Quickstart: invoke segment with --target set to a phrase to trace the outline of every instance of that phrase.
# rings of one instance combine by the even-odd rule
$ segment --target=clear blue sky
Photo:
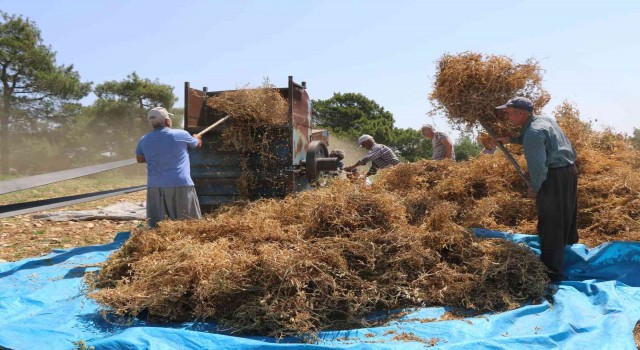
[[[640,125],[636,106],[640,100],[640,2],[635,0],[581,1],[454,1],[354,1],[346,0],[324,1],[264,1],[66,0],[46,1],[22,0],[0,1],[2,11],[29,17],[41,28],[44,41],[56,51],[59,64],[73,64],[84,80],[99,83],[109,80],[122,80],[133,71],[144,77],[174,86],[176,95],[182,97],[184,80],[197,87],[207,86],[211,90],[225,90],[248,84],[259,86],[265,76],[283,88],[290,74],[297,82],[306,81],[311,98],[327,99],[335,92],[359,92],[393,113],[398,128],[418,128],[428,121],[440,129],[448,128],[445,118],[428,119],[426,112],[431,108],[427,99],[435,72],[435,63],[444,53],[458,53],[469,50],[487,54],[506,55],[519,62],[529,58],[538,59],[546,71],[544,85],[553,97],[544,111],[547,115],[564,100],[575,103],[584,118],[629,134]]]

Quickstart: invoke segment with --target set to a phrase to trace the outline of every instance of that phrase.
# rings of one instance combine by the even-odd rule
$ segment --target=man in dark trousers
[[[517,143],[523,145],[523,151],[530,176],[530,186],[528,190],[529,197],[535,198],[538,216],[538,223],[537,228],[541,246],[541,258],[543,262],[550,270],[549,276],[552,282],[562,281],[565,277],[563,273],[564,263],[564,249],[567,244],[578,243],[577,222],[577,170],[575,165],[576,153],[567,137],[554,119],[534,115],[532,101],[523,97],[516,97],[511,99],[505,104],[495,108],[503,111],[507,119],[511,124],[521,127],[520,135],[516,138],[498,137],[496,141]]]

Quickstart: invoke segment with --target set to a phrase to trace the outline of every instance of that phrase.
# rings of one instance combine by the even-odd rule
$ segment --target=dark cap
[[[534,107],[533,102],[529,99],[525,97],[514,97],[508,101],[503,105],[496,107],[495,108],[495,109],[502,110],[511,107],[516,109],[520,109],[532,112]]]

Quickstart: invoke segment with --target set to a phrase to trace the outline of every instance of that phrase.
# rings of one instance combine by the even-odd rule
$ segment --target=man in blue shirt
[[[554,282],[564,279],[563,269],[564,265],[564,247],[568,244],[578,243],[577,222],[577,170],[575,165],[576,153],[568,139],[554,119],[533,115],[533,102],[527,98],[517,97],[511,99],[505,104],[495,108],[503,111],[508,121],[512,124],[521,127],[521,133],[517,138],[501,137],[495,139],[498,141],[522,144],[530,178],[529,197],[536,199],[538,222],[537,228],[541,246],[541,258],[543,262],[550,270],[549,277]]]
[[[185,130],[172,129],[171,114],[161,107],[157,107],[149,110],[147,118],[153,130],[141,138],[136,149],[136,158],[139,163],[147,163],[148,180],[147,187],[147,211],[148,223],[150,227],[155,227],[158,222],[166,218],[175,219],[201,218],[200,208],[194,185],[190,175],[190,163],[187,148],[193,148],[202,146],[202,141],[199,135],[190,135]]]

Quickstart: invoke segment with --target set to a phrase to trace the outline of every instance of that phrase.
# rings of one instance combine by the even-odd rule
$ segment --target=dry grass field
[[[54,249],[66,249],[74,247],[101,244],[110,242],[118,232],[129,231],[142,223],[141,221],[115,221],[109,220],[56,222],[43,220],[36,220],[31,217],[39,212],[0,219],[0,262],[14,261],[48,254]],[[115,170],[101,174],[83,177],[25,190],[14,192],[0,196],[0,205],[4,205],[59,197],[140,185],[144,184],[147,178],[138,171]],[[146,190],[133,193],[49,210],[53,211],[90,210],[120,202],[140,203],[145,201]]]

